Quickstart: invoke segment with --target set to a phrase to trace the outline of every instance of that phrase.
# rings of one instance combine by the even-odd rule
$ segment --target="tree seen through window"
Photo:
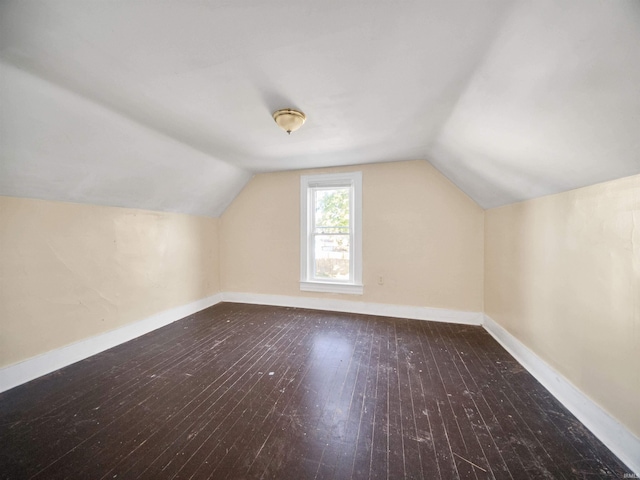
[[[336,188],[328,189],[316,189],[314,193],[315,207],[314,237],[315,249],[315,277],[339,280],[349,280],[350,255],[349,206],[350,188]]]

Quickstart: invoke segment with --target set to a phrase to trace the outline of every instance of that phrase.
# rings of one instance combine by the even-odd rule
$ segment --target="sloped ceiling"
[[[485,208],[640,173],[640,3],[636,1],[405,1],[400,2],[326,1],[102,1],[34,1],[0,2],[0,194],[218,216],[255,172],[425,158]],[[276,127],[270,112],[283,107],[298,107],[309,116],[304,128],[289,137]]]

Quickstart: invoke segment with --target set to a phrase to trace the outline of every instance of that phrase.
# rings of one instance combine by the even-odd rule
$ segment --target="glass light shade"
[[[302,112],[296,110],[290,109],[283,109],[277,111],[273,113],[273,117],[278,126],[289,134],[297,130],[304,124],[306,117]]]

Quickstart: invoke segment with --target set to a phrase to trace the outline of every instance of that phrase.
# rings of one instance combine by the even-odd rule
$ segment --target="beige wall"
[[[5,366],[71,343],[141,320],[150,315],[206,297],[219,291],[218,244],[218,220],[185,215],[4,197],[0,198],[0,366]]]
[[[485,312],[636,434],[640,435],[640,234],[640,175],[486,211],[485,236]]]
[[[222,289],[226,291],[333,298],[382,303],[446,308],[467,311],[483,311],[483,210],[425,161],[360,165],[355,167],[273,173],[256,175],[221,217],[221,267]],[[299,195],[301,174],[335,172],[340,171],[363,171],[363,269],[364,295],[332,295],[300,292],[300,224]],[[377,285],[378,275],[384,275],[384,285]]]

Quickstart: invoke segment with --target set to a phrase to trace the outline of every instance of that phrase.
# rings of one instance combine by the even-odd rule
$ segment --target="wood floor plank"
[[[409,391],[411,408],[410,415],[408,422],[413,424],[412,439],[416,441],[419,452],[419,457],[421,478],[430,478],[437,479],[441,478],[430,419],[421,379],[424,373],[425,366],[419,337],[416,322],[407,322],[406,328],[401,331],[402,342],[405,346],[404,352],[407,371],[407,390]]]
[[[456,412],[456,416],[467,448],[467,458],[460,452],[454,452],[458,462],[471,462],[476,476],[482,478],[487,473],[491,476],[497,476],[511,478],[509,471],[500,453],[496,451],[495,445],[486,429],[486,425],[481,415],[457,366],[455,360],[459,355],[459,337],[449,335],[448,326],[441,324],[432,329],[434,340],[440,347],[443,353],[442,360],[442,372],[446,372],[447,382],[452,387],[448,389],[448,397]],[[460,327],[459,331],[465,327]]]
[[[240,479],[269,478],[326,479],[426,479],[621,478],[630,471],[480,327],[288,308],[223,303],[0,395],[0,479],[125,478],[184,479],[215,478]]]
[[[419,341],[419,350],[417,359],[420,387],[420,399],[425,407],[422,411],[428,419],[430,437],[432,442],[439,473],[442,480],[453,478],[459,478],[459,474],[453,454],[451,443],[442,414],[441,405],[445,406],[444,399],[439,397],[444,394],[439,392],[438,388],[440,379],[434,367],[434,362],[428,343],[428,338],[425,334],[421,324],[413,322],[415,338]]]
[[[376,386],[374,414],[372,438],[372,447],[370,463],[370,470],[369,474],[371,479],[384,479],[389,478],[389,369],[388,365],[389,351],[389,338],[392,325],[388,320],[379,319],[381,324],[378,330],[379,340],[378,339],[379,348],[379,362],[376,368]]]
[[[455,391],[455,385],[451,382],[448,372],[444,369],[447,365],[446,358],[447,353],[439,342],[435,333],[440,326],[426,323],[420,326],[428,355],[427,362],[427,368],[432,381],[431,386],[434,398],[437,415],[444,424],[444,438],[439,447],[445,450],[450,460],[454,464],[453,478],[477,478],[473,465],[464,459],[470,460],[471,455],[467,443],[473,443],[476,439],[470,436],[465,439],[460,424],[464,421],[464,415],[460,415],[459,408],[453,395],[462,393]],[[473,456],[477,457],[476,451]]]
[[[469,396],[480,416],[481,423],[479,427],[486,430],[486,435],[483,435],[483,439],[487,444],[487,451],[490,447],[491,454],[490,463],[500,465],[500,474],[495,475],[515,479],[527,479],[529,475],[524,467],[519,454],[512,444],[513,437],[506,432],[498,418],[501,415],[493,410],[486,396],[482,394],[482,387],[477,382],[477,378],[472,372],[479,366],[469,346],[456,338],[457,349],[454,358],[454,364]],[[527,451],[520,450],[520,454],[527,455]],[[450,328],[449,332],[454,333]],[[460,328],[454,330],[460,331]]]

